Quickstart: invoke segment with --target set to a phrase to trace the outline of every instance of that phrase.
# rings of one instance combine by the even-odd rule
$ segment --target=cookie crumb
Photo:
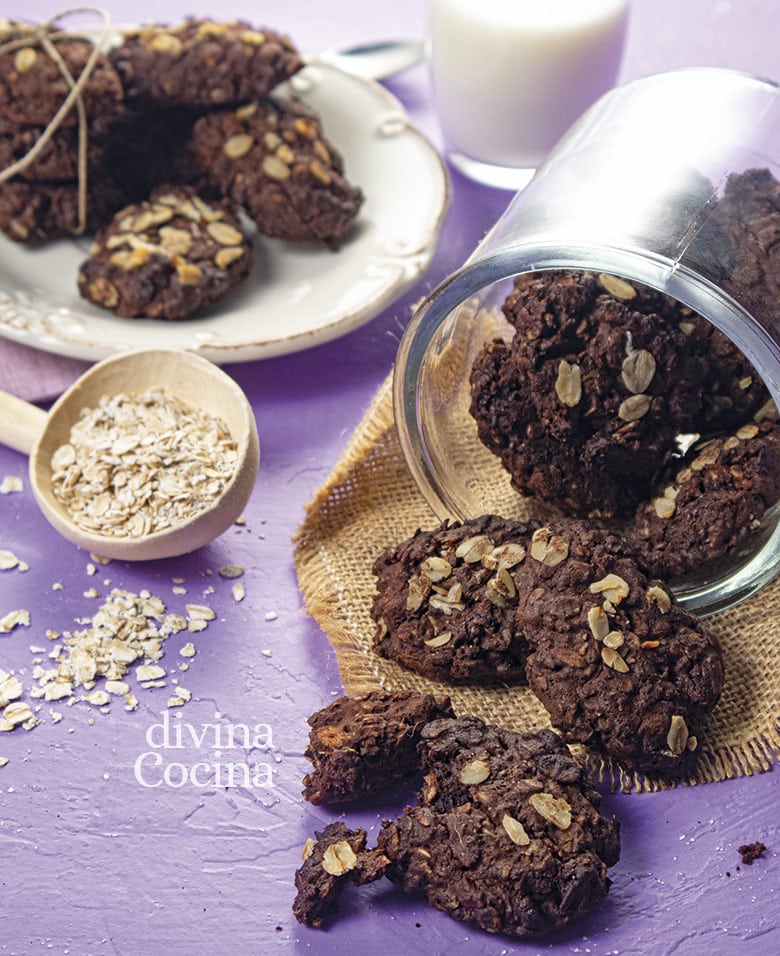
[[[742,864],[751,865],[756,859],[761,858],[766,850],[766,846],[760,842],[755,842],[738,847],[738,852],[741,856]]]

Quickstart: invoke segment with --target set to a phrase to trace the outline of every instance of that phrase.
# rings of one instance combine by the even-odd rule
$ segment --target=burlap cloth
[[[432,528],[438,523],[407,469],[394,427],[390,376],[382,385],[328,480],[308,506],[305,520],[295,535],[295,566],[307,609],[321,626],[335,651],[345,692],[351,695],[375,689],[429,691],[450,695],[456,714],[473,714],[515,730],[550,726],[547,714],[525,686],[469,687],[455,686],[423,678],[379,657],[372,649],[374,627],[369,611],[374,591],[373,560],[384,546],[401,542],[420,528]],[[770,769],[780,754],[780,578],[740,606],[708,618],[708,625],[721,641],[725,658],[726,681],[723,694],[703,733],[704,740],[696,771],[682,783],[696,784],[749,775]],[[671,782],[648,778],[578,750],[593,767],[598,778],[623,791],[661,789]]]

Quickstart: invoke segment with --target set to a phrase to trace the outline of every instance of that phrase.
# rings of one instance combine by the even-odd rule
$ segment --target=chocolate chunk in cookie
[[[150,25],[126,32],[121,45],[111,52],[111,59],[123,82],[127,101],[132,107],[191,106],[211,107],[232,105],[265,96],[302,67],[302,62],[293,44],[287,36],[266,27],[257,28],[244,21],[219,22],[192,18],[176,25]]]
[[[375,691],[360,696],[339,698],[310,717],[308,721],[311,729],[305,754],[315,769],[304,778],[303,796],[313,804],[325,804],[354,801],[364,796],[380,792],[399,780],[414,778],[419,772],[419,760],[416,750],[422,728],[433,719],[454,715],[448,698],[436,698],[431,694],[396,691]]]
[[[0,25],[0,45],[7,51],[0,53],[0,116],[15,123],[45,126],[52,120],[69,94],[71,86],[52,57],[41,47],[36,35],[37,28],[30,25],[6,22]],[[123,110],[123,90],[119,77],[106,56],[100,54],[81,92],[81,98],[87,118],[110,118]],[[73,79],[79,78],[94,51],[94,44],[87,39],[58,36],[53,32],[49,38]],[[78,112],[74,106],[62,120],[64,126],[78,125]]]
[[[418,806],[408,808],[398,821],[384,821],[377,847],[390,861],[386,874],[409,892],[424,892],[430,904],[453,918],[492,932],[518,936],[543,933],[591,913],[608,892],[607,868],[617,863],[620,851],[618,823],[599,813],[600,797],[585,772],[555,733],[545,730],[534,733],[515,733],[485,723],[474,716],[432,722],[423,730],[420,752],[426,774]]]
[[[588,744],[628,767],[660,773],[683,773],[697,757],[703,718],[716,706],[723,683],[723,662],[717,642],[700,621],[680,607],[664,585],[647,577],[635,552],[616,536],[582,521],[557,522],[536,531],[526,561],[518,573],[518,615],[531,649],[526,665],[527,682],[550,714],[551,720],[567,741]]]
[[[263,235],[294,242],[313,242],[331,248],[338,246],[349,234],[363,199],[360,189],[350,184],[343,175],[343,161],[333,145],[325,139],[320,121],[314,112],[299,101],[274,98],[248,104],[237,109],[211,112],[195,124],[193,143],[198,160],[224,194],[246,209]]]
[[[461,523],[444,523],[433,531],[419,531],[400,545],[386,549],[376,560],[373,569],[378,581],[371,614],[377,625],[373,643],[378,653],[422,675],[457,682],[522,681],[527,645],[516,618],[517,594],[514,577],[525,559],[534,525],[489,515]]]
[[[765,513],[780,500],[780,424],[770,421],[742,425],[732,436],[716,438],[694,445],[685,457],[662,475],[651,500],[641,506],[625,533],[626,540],[637,550],[651,575],[667,579],[679,577],[713,560],[731,554],[757,530]]]
[[[65,236],[94,231],[105,223],[127,201],[126,192],[102,171],[98,171],[88,179],[86,215],[83,231],[81,227],[78,183],[29,182],[16,178],[0,185],[0,230],[11,240],[22,243],[35,244]]]
[[[295,873],[296,896],[293,905],[293,912],[297,920],[306,925],[319,927],[327,917],[336,911],[340,894],[349,883],[360,885],[375,881],[383,875],[388,861],[378,850],[365,850],[366,834],[362,829],[350,830],[341,822],[330,823],[322,832],[315,833],[316,840],[307,840],[303,851],[304,863]]]
[[[184,319],[204,309],[230,293],[248,274],[252,259],[251,246],[243,234],[233,207],[225,201],[205,202],[188,187],[159,187],[147,201],[122,209],[110,224],[97,235],[90,258],[83,263],[79,272],[79,291],[84,298],[121,316],[172,319]]]

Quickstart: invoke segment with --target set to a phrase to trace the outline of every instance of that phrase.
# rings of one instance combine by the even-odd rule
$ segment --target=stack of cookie
[[[69,111],[45,147],[12,178],[0,184],[0,229],[13,240],[32,243],[92,230],[108,219],[126,199],[105,162],[105,148],[112,121],[123,108],[123,89],[118,75],[106,56],[99,56],[80,95],[86,128],[80,130],[79,110]],[[35,28],[5,23],[0,30],[0,169],[6,169],[22,160],[38,142],[67,97],[70,87],[60,68],[41,47]],[[71,77],[80,77],[94,49],[88,40],[69,37],[56,41],[56,49]],[[79,201],[80,176],[86,187],[86,206],[82,213]],[[84,136],[83,153],[80,170],[80,141]]]
[[[83,297],[122,316],[180,319],[193,315],[226,294],[248,275],[252,257],[249,241],[211,225],[209,216],[238,229],[238,213],[243,211],[261,236],[337,249],[348,236],[363,199],[361,191],[345,179],[343,159],[325,137],[319,116],[294,98],[279,96],[277,87],[304,66],[294,46],[284,34],[245,23],[189,19],[176,26],[152,25],[124,33],[121,43],[96,60],[76,106],[67,113],[49,145],[0,187],[0,229],[15,242],[36,243],[66,235],[97,231],[92,257],[80,268],[79,289]],[[0,138],[0,167],[7,168],[30,151],[66,98],[69,86],[33,28],[9,23],[0,29]],[[94,47],[87,39],[49,33],[73,77],[79,78]],[[82,106],[88,120],[86,144],[78,122]],[[79,208],[79,186],[86,184],[86,208]],[[79,140],[86,155],[79,169]],[[170,222],[173,205],[180,218]],[[209,211],[192,203],[196,197]]]

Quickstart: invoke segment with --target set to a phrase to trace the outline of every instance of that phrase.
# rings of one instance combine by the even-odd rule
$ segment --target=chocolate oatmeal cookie
[[[534,525],[489,515],[461,523],[444,523],[433,531],[419,531],[400,545],[385,549],[372,566],[378,582],[371,613],[377,624],[373,645],[379,654],[425,676],[456,682],[506,682],[522,680],[527,644],[516,619],[517,594],[514,577],[524,559]]]
[[[502,459],[520,493],[534,495],[579,516],[621,517],[630,513],[647,496],[652,478],[670,456],[677,432],[690,428],[701,408],[701,389],[706,367],[672,318],[681,318],[681,308],[670,298],[610,276],[558,271],[519,277],[503,306],[506,317],[516,330],[511,344],[489,343],[477,357],[471,373],[472,409],[481,441]]]
[[[90,258],[83,263],[79,272],[79,291],[84,298],[121,316],[158,318],[174,320],[187,318],[227,295],[248,275],[252,259],[251,246],[242,233],[239,221],[231,204],[223,201],[205,202],[188,187],[160,187],[144,202],[122,209],[110,224],[98,233]]]
[[[585,772],[555,733],[545,730],[534,733],[513,733],[470,716],[432,722],[423,730],[420,752],[426,774],[418,807],[408,807],[398,821],[384,821],[377,848],[388,858],[387,875],[409,892],[424,892],[430,904],[451,917],[490,932],[519,936],[543,933],[591,913],[606,895],[610,882],[605,871],[619,860],[619,824],[599,813],[600,797]]]
[[[668,774],[684,772],[696,758],[703,719],[716,705],[723,683],[723,663],[717,641],[700,622],[678,605],[664,585],[647,577],[635,552],[616,536],[582,521],[558,522],[535,531],[527,559],[518,572],[518,616],[531,649],[526,665],[527,681],[566,740],[591,745],[627,767]]]
[[[80,233],[79,206],[79,187],[77,183],[30,182],[15,178],[0,185],[0,230],[11,240],[22,243],[33,244]],[[85,232],[92,232],[106,222],[128,200],[124,190],[101,169],[88,179],[88,188]]]
[[[412,778],[419,773],[419,760],[416,750],[423,727],[433,719],[454,716],[448,698],[435,698],[432,694],[376,691],[356,697],[341,697],[311,716],[308,721],[311,728],[308,745],[304,754],[313,764],[314,770],[304,778],[303,796],[314,805],[354,801],[366,795],[377,793],[400,780]]]
[[[360,189],[350,184],[343,175],[343,161],[336,149],[325,139],[319,117],[300,101],[273,98],[247,104],[236,110],[213,111],[195,124],[193,140],[195,152],[202,166],[222,192],[244,208],[264,235],[293,242],[314,242],[333,249],[348,236],[363,199]]]
[[[132,107],[191,106],[215,107],[237,104],[265,96],[303,66],[300,56],[287,36],[265,27],[257,28],[244,21],[217,22],[210,20],[190,18],[177,25],[149,25],[125,33],[122,44],[111,52],[111,59],[124,85],[126,100]]]
[[[58,182],[75,182],[79,175],[79,132],[77,127],[60,127],[50,141],[31,163],[17,174],[20,180]],[[23,159],[37,143],[44,132],[44,127],[13,123],[0,117],[0,169],[4,169]],[[86,142],[87,148],[86,152],[87,170],[93,172],[102,164],[110,124],[97,119],[90,125]]]
[[[766,511],[780,501],[780,423],[769,421],[742,425],[732,436],[715,438],[695,445],[682,460],[678,459],[661,477],[651,500],[639,508],[633,521],[625,531],[626,540],[641,556],[643,562],[652,575],[667,579],[679,577],[711,560],[733,553],[759,526]]]
[[[315,834],[316,840],[307,839],[303,852],[304,863],[295,873],[296,896],[293,905],[293,912],[297,920],[306,925],[319,927],[327,917],[336,911],[339,897],[345,886],[351,883],[359,885],[375,881],[383,875],[388,861],[378,850],[365,850],[366,834],[362,829],[350,830],[341,822],[334,822]]]
[[[25,44],[0,54],[0,116],[15,123],[45,126],[52,120],[70,91],[70,87],[54,60],[37,43],[29,25],[6,22],[0,25],[0,45],[14,44],[16,40]],[[123,108],[123,90],[119,77],[106,56],[100,55],[83,89],[81,97],[87,117],[107,119],[118,114]],[[52,41],[73,78],[78,80],[94,49],[92,42],[76,38],[58,39],[54,36]],[[74,107],[63,119],[63,126],[77,126],[78,114]]]

